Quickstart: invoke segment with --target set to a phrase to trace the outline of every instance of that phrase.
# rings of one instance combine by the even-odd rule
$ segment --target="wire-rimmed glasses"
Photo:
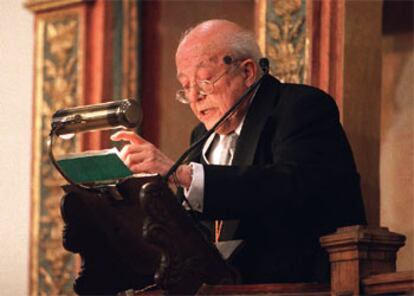
[[[197,89],[197,97],[199,98],[208,95],[212,94],[214,91],[214,84],[227,74],[232,68],[233,67],[229,67],[222,73],[212,80],[196,80],[195,84],[193,87]],[[176,92],[176,100],[184,104],[189,104],[190,100],[188,98],[187,94],[191,91],[192,87],[185,89],[181,89]],[[230,65],[236,62],[238,60],[233,60],[230,56],[226,56],[222,59],[226,65]]]

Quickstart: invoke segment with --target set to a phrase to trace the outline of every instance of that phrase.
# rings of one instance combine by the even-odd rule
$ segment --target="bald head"
[[[243,59],[250,58],[257,63],[261,56],[260,50],[252,34],[241,27],[237,24],[227,20],[215,19],[203,22],[186,31],[177,49],[176,56],[185,53],[186,55],[191,52],[199,54],[203,54],[212,56],[212,53],[219,52],[223,52],[237,59]]]
[[[225,38],[236,33],[242,32],[243,30],[238,24],[225,20],[215,19],[217,20],[209,20],[201,23],[192,28],[188,29],[185,33],[179,45],[183,45],[189,42],[204,40],[206,39],[213,42],[213,44],[222,46],[223,42],[227,39]]]

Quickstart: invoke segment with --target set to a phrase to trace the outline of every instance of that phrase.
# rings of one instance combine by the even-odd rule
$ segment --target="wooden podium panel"
[[[79,253],[82,259],[82,266],[78,277],[74,283],[74,291],[79,294],[112,294],[132,288],[139,289],[153,282],[153,275],[159,262],[160,254],[159,250],[145,242],[142,238],[142,210],[139,200],[139,191],[143,183],[149,179],[138,179],[134,178],[118,186],[118,191],[122,195],[122,199],[103,189],[100,193],[81,189],[70,185],[64,188],[66,193],[61,202],[61,211],[65,226],[63,232],[63,244],[66,249],[74,253]]]
[[[106,187],[86,191],[73,186],[65,186],[66,195],[62,198],[61,210],[65,225],[63,236],[65,249],[75,253],[79,253],[82,259],[82,269],[74,284],[75,292],[79,294],[112,294],[128,290],[138,290],[156,286],[168,294],[194,294],[204,282],[211,285],[236,283],[237,275],[223,259],[213,244],[205,239],[197,223],[184,209],[166,183],[159,177],[131,178],[110,189]]]
[[[325,284],[309,283],[282,283],[276,284],[261,284],[239,285],[215,285],[217,286],[203,285],[196,294],[198,295],[288,295],[292,296],[297,295],[328,296],[330,295],[330,289],[329,285]]]

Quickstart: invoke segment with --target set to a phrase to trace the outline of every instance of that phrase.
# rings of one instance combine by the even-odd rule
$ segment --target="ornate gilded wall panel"
[[[103,52],[94,52],[95,56],[93,64],[91,55],[86,56],[86,48],[94,48],[90,42],[99,42],[102,35],[111,36],[114,46],[119,46],[118,55],[113,57],[112,72],[113,80],[110,81],[114,87],[114,98],[138,98],[138,51],[139,9],[138,1],[123,1],[106,2],[102,0],[93,1],[79,0],[31,0],[26,2],[26,6],[35,12],[35,82],[34,103],[33,156],[31,246],[30,279],[30,295],[73,295],[72,283],[77,272],[78,257],[64,250],[62,246],[62,230],[63,224],[59,209],[59,203],[63,193],[59,186],[65,182],[49,162],[46,147],[52,114],[59,109],[91,102],[85,100],[85,92],[89,94],[91,88],[85,81],[91,82],[93,77],[89,77],[109,64],[107,58],[111,56],[112,50],[96,47]],[[73,139],[68,141],[59,140],[55,145],[54,152],[58,155],[78,150],[82,144],[77,140]],[[108,26],[103,27],[99,25],[108,21],[115,6],[119,8],[120,14],[113,14],[119,29]],[[105,58],[101,60],[96,58],[96,54]],[[103,75],[109,75],[111,71],[104,71]],[[98,102],[106,98],[95,98]],[[91,139],[85,138],[87,143]],[[102,77],[103,81],[108,77]],[[88,64],[89,70],[85,69]]]
[[[258,0],[258,39],[262,52],[270,59],[270,70],[273,75],[286,82],[303,83],[306,79],[307,50],[306,15],[306,0]]]
[[[47,10],[56,9],[56,8],[60,9],[67,6],[84,2],[89,0],[28,0],[25,2],[25,6],[29,9],[36,12],[41,12]]]
[[[36,17],[35,89],[34,114],[32,180],[32,212],[30,282],[30,295],[68,295],[73,294],[72,283],[74,275],[74,256],[63,249],[62,244],[62,221],[59,208],[60,199],[63,193],[60,187],[64,182],[49,160],[47,153],[47,145],[51,116],[57,109],[78,105],[83,102],[84,41],[83,34],[85,20],[84,11],[79,9],[70,9],[63,12],[42,13]],[[56,143],[54,151],[57,155],[75,151],[80,144],[73,139]]]

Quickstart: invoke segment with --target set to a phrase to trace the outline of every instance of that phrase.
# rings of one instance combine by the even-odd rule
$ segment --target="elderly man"
[[[238,108],[191,156],[190,162],[180,165],[174,177],[184,191],[193,209],[199,212],[202,219],[215,221],[215,240],[243,239],[245,244],[232,259],[231,264],[240,272],[243,283],[326,281],[329,277],[329,267],[326,253],[319,247],[319,236],[336,231],[336,227],[366,223],[357,173],[350,147],[340,124],[337,107],[330,96],[317,89],[307,86],[282,83],[268,74],[263,74],[259,66],[260,51],[252,35],[233,23],[225,20],[212,20],[201,23],[187,32],[178,47],[176,54],[177,77],[183,89],[177,92],[177,100],[188,105],[201,123],[193,130],[191,141],[196,141],[222,117],[248,88],[264,75],[259,85]],[[125,140],[130,142],[121,152],[123,159],[132,171],[166,174],[174,163],[150,143],[133,133],[123,131],[112,136],[113,140]]]

